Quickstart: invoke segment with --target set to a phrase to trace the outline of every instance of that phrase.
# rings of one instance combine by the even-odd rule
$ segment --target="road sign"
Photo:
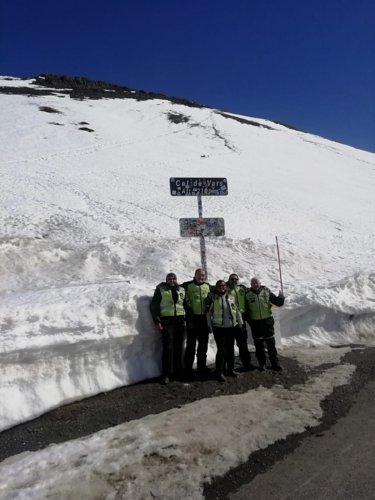
[[[180,229],[180,233],[182,237],[188,237],[211,236],[225,236],[224,218],[179,218]]]
[[[170,178],[170,190],[172,196],[221,196],[228,194],[227,178],[198,178],[184,177],[182,178]]]

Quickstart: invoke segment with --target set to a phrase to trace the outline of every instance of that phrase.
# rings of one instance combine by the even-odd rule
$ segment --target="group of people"
[[[213,333],[217,348],[215,364],[215,376],[220,381],[225,381],[227,376],[237,377],[239,373],[234,369],[234,348],[235,342],[238,348],[243,372],[257,368],[251,363],[251,355],[248,348],[246,322],[250,325],[259,370],[264,371],[266,364],[266,348],[272,369],[278,371],[282,369],[279,363],[274,334],[274,319],[272,315],[272,304],[279,307],[284,304],[284,297],[282,293],[275,295],[255,277],[251,278],[250,289],[239,283],[239,276],[235,273],[230,275],[228,281],[218,280],[213,288],[207,281],[205,270],[200,268],[195,271],[193,280],[178,285],[176,273],[168,273],[165,280],[156,287],[150,306],[150,310],[156,329],[161,333],[162,343],[162,383],[167,384],[173,378],[177,380],[193,380],[196,376],[203,377],[209,375],[211,371],[207,366],[207,355],[209,334]],[[197,374],[193,370],[195,356],[197,364]]]

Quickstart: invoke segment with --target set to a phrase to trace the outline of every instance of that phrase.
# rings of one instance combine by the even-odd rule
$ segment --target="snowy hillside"
[[[206,241],[209,279],[213,283],[235,271],[246,285],[255,273],[276,293],[279,287],[275,235],[279,238],[286,304],[280,312],[282,344],[322,344],[352,342],[375,344],[375,273],[374,269],[375,227],[374,193],[375,181],[375,155],[261,119],[235,116],[215,110],[157,98],[141,100],[117,97],[115,89],[107,89],[108,98],[74,98],[64,89],[52,89],[44,96],[45,87],[5,76],[0,81],[1,120],[0,125],[1,152],[0,317],[1,332],[0,355],[0,428],[10,427],[62,403],[160,374],[160,348],[147,307],[154,288],[170,270],[176,272],[180,282],[190,279],[200,263],[199,240],[179,237],[179,217],[197,217],[196,197],[170,197],[169,177],[227,177],[229,196],[203,198],[203,216],[225,218],[226,237]]]

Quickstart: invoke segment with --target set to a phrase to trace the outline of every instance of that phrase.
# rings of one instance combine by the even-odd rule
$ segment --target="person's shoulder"
[[[163,282],[159,283],[156,287],[156,289],[164,288],[167,287],[167,283],[166,282]]]
[[[181,284],[179,285],[182,287],[186,289],[188,286],[190,284],[194,282],[193,280],[189,280],[189,281],[184,282]]]

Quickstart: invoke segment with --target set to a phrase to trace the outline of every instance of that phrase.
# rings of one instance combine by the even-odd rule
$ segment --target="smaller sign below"
[[[180,230],[180,235],[183,237],[212,236],[225,236],[224,218],[179,218]]]
[[[183,178],[170,178],[170,191],[172,196],[221,196],[228,194],[227,178],[195,178],[185,177]]]

